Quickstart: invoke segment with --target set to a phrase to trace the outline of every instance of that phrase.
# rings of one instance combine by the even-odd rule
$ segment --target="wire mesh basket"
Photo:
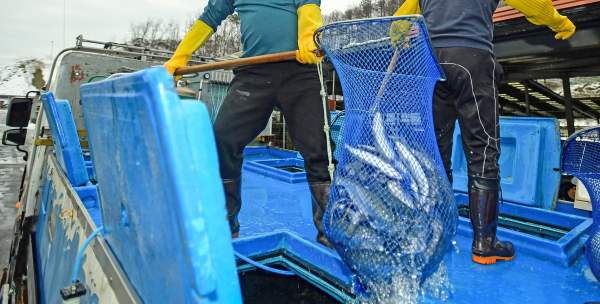
[[[340,155],[340,152],[343,148],[340,148],[341,145],[343,147],[343,141],[342,143],[343,138],[344,118],[345,114],[342,110],[338,112],[331,112],[331,124],[330,128],[331,132],[331,139],[335,144],[335,150],[333,154],[335,159],[339,159]]]
[[[432,114],[432,97],[436,82],[444,77],[434,56],[422,16],[408,16],[357,20],[330,24],[317,31],[316,40],[336,68],[344,91],[345,110],[341,140],[337,141],[336,155],[339,162],[332,187],[329,204],[324,220],[326,234],[344,261],[355,273],[361,284],[367,288],[391,281],[398,277],[415,279],[421,282],[436,271],[455,233],[458,215],[451,186],[446,176],[436,142]]]
[[[586,245],[586,257],[589,261],[590,267],[596,278],[600,280],[600,127],[592,127],[578,132],[569,137],[566,141],[563,150],[561,167],[563,172],[572,175],[580,180],[589,192],[592,204],[592,212],[593,222],[590,233],[590,236]]]

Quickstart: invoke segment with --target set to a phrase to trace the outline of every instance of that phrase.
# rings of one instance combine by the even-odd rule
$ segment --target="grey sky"
[[[143,21],[151,17],[166,20],[185,20],[195,15],[203,8],[208,0],[191,1],[177,0],[44,0],[2,0],[0,12],[0,63],[6,63],[18,58],[29,57],[50,57],[51,53],[55,54],[64,47],[73,46],[76,36],[81,34],[90,39],[106,41],[121,41],[128,36],[129,27],[131,23]],[[343,9],[361,0],[322,0],[322,8],[325,13],[338,9]],[[63,5],[66,9],[66,42],[63,38]],[[55,44],[52,50],[52,40]]]

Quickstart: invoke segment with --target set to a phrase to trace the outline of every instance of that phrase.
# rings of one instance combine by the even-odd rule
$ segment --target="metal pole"
[[[524,83],[525,95],[526,111],[526,115],[529,116],[530,114],[530,106],[529,93],[529,89],[527,83]]]
[[[282,130],[283,136],[283,149],[286,149],[286,128],[285,117],[284,117],[282,112],[280,112],[281,118],[282,116],[283,128],[283,132]]]
[[[567,123],[567,127],[568,135],[572,135],[575,131],[574,122],[573,107],[573,103],[571,94],[571,90],[570,79],[567,75],[562,78],[564,96],[565,98],[565,111]]]

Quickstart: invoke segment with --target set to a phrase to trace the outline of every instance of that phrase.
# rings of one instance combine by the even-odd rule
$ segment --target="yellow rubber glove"
[[[213,29],[201,20],[197,20],[190,30],[180,43],[171,59],[164,64],[164,66],[167,70],[169,74],[173,74],[177,68],[185,67],[195,51],[199,49],[213,34]],[[177,79],[182,77],[176,77]]]
[[[321,14],[321,10],[319,6],[315,4],[305,4],[297,10],[298,18],[298,49],[296,53],[296,60],[301,63],[306,64],[317,64],[321,59],[316,54],[317,47],[314,38],[315,31],[323,25],[323,18]]]
[[[560,15],[556,9],[554,8],[551,0],[505,0],[506,4],[516,9],[525,15],[528,21],[536,25],[543,25],[547,26],[556,33],[555,39],[562,40],[568,39],[575,33],[576,27],[566,16]]]
[[[392,23],[390,29],[389,34],[391,41],[393,47],[399,47],[406,48],[410,47],[410,37],[415,35],[419,33],[411,33],[411,30],[415,30],[412,26],[412,22],[405,20],[399,20]],[[398,9],[394,14],[394,16],[400,16],[416,14],[420,14],[421,12],[419,0],[406,0]]]
[[[399,16],[415,14],[421,14],[421,8],[420,10],[419,0],[406,0],[398,9],[394,14],[393,16]]]

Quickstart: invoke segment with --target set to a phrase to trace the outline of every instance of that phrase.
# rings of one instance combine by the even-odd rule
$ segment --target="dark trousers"
[[[435,53],[445,73],[447,81],[437,83],[433,104],[433,112],[436,135],[438,144],[445,168],[451,181],[451,159],[455,122],[457,118],[461,129],[463,147],[468,165],[469,176],[487,179],[499,180],[499,172],[498,161],[500,153],[499,130],[499,108],[496,83],[502,72],[498,67],[492,53],[486,51],[472,48],[438,48]]]
[[[325,117],[320,93],[321,89],[315,65],[302,65],[294,61],[259,65],[236,70],[234,78],[215,122],[214,128],[219,156],[220,170],[225,190],[228,219],[232,235],[236,237],[240,228],[238,217],[241,207],[241,168],[243,160],[243,149],[265,128],[274,107],[278,107],[284,116],[293,142],[303,157],[308,180],[312,195],[313,215],[318,232],[317,240],[327,245],[322,229],[322,216],[326,207],[329,188],[328,160],[325,135],[323,130]]]
[[[215,122],[214,128],[219,156],[221,176],[224,179],[238,179],[241,175],[241,168],[243,160],[243,149],[248,144],[264,129],[272,113],[274,107],[278,107],[284,116],[293,142],[304,159],[308,182],[320,182],[329,181],[327,149],[325,135],[323,131],[324,120],[322,100],[320,94],[320,83],[315,65],[303,65],[293,61],[288,62],[266,64],[242,68],[235,71],[235,76]]]

